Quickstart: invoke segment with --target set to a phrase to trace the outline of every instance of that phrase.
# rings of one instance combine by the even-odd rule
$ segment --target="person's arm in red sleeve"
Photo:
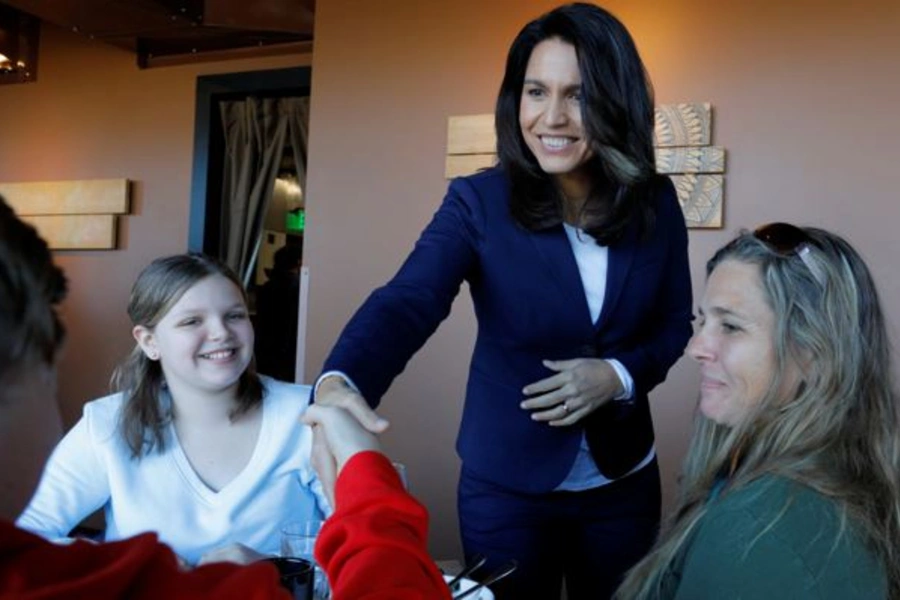
[[[200,567],[191,571],[182,571],[173,552],[158,542],[155,534],[144,534],[125,540],[101,544],[78,541],[70,545],[59,546],[18,528],[7,522],[0,521],[0,598],[15,598],[19,600],[89,598],[144,600],[163,598],[175,600],[197,600],[211,598],[219,600],[287,600],[291,597],[279,584],[277,570],[271,565],[260,562],[246,567],[222,563]]]
[[[404,490],[395,469],[384,455],[376,451],[364,451],[356,454],[346,462],[338,477],[335,489],[336,511],[323,527],[316,548],[316,559],[328,575],[333,588],[333,600],[356,599],[450,599],[450,592],[440,572],[427,552],[428,515],[426,509]]]
[[[362,426],[356,418],[342,408],[312,404],[301,419],[313,428],[312,463],[335,510],[323,527],[316,545],[316,560],[326,572],[333,591],[333,600],[413,600],[450,599],[449,589],[427,550],[428,515],[426,509],[404,490],[400,478],[390,462],[380,451],[380,444],[376,436]]]

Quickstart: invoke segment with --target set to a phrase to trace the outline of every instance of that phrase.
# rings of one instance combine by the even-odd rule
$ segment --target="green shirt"
[[[825,599],[846,600],[887,598],[886,575],[880,562],[855,533],[849,523],[842,529],[839,515],[833,502],[809,488],[781,477],[765,476],[741,489],[728,492],[712,500],[692,536],[676,559],[664,585],[665,597],[677,600],[726,599]]]

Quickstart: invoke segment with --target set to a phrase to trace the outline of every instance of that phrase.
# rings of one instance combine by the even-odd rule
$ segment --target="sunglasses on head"
[[[753,236],[764,243],[770,250],[777,254],[786,257],[797,255],[803,262],[820,285],[824,285],[824,278],[820,270],[810,257],[811,249],[815,244],[811,236],[801,228],[784,222],[776,222],[761,226],[754,230]]]

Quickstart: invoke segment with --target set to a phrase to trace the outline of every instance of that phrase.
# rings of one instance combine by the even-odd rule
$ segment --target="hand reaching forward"
[[[337,375],[328,375],[322,379],[317,388],[314,404],[318,405],[339,407],[349,411],[363,427],[372,433],[379,434],[384,432],[389,426],[389,422],[374,411],[368,404],[363,397],[346,383],[343,378]]]
[[[318,401],[306,410],[300,420],[313,428],[312,464],[318,475],[330,504],[334,507],[334,488],[337,477],[346,462],[356,453],[367,450],[381,451],[380,444],[376,436],[362,425],[356,416],[349,411],[339,407],[319,405]]]
[[[610,363],[603,359],[580,358],[563,361],[543,361],[544,366],[556,372],[554,375],[528,385],[523,389],[523,393],[530,397],[519,405],[522,409],[535,411],[531,416],[533,420],[547,422],[552,426],[566,426],[574,424],[604,404],[622,393],[623,389],[620,378]]]

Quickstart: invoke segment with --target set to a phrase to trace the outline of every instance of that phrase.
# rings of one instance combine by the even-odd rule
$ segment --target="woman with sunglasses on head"
[[[743,234],[718,251],[707,264],[708,282],[699,308],[700,324],[686,352],[701,364],[701,387],[696,430],[685,462],[679,505],[655,549],[629,575],[618,593],[618,598],[766,598],[900,598],[900,431],[888,336],[873,278],[858,253],[842,238],[826,231],[777,223]]]
[[[458,500],[464,554],[488,556],[484,574],[513,558],[520,568],[495,588],[498,598],[558,598],[563,577],[570,600],[609,598],[626,570],[648,551],[657,535],[660,493],[648,396],[680,356],[690,335],[691,291],[685,223],[671,181],[656,174],[653,146],[654,110],[650,85],[632,37],[615,17],[593,4],[571,4],[557,8],[526,25],[510,47],[496,108],[499,166],[452,182],[443,203],[394,279],[373,293],[348,324],[330,354],[316,388],[316,403],[346,407],[375,430],[385,427],[372,411],[392,382],[447,315],[462,284],[467,282],[479,322],[457,447],[463,462]]]

